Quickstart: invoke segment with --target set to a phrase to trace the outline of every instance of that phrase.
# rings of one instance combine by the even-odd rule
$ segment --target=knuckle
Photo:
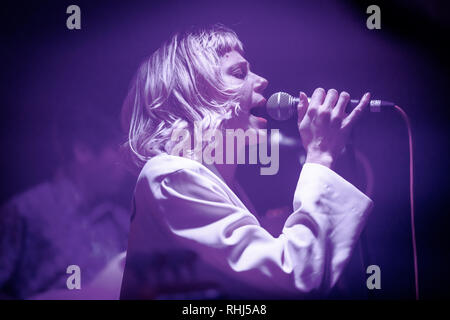
[[[331,122],[336,125],[338,126],[342,123],[343,119],[341,117],[334,115],[332,115],[331,118]]]
[[[328,110],[321,110],[319,114],[321,116],[319,117],[326,118],[330,118],[331,116],[331,112]]]
[[[337,111],[337,109],[333,109],[331,113],[331,118],[335,120],[336,121],[342,121],[343,117],[344,118],[342,114]]]
[[[308,116],[312,117],[316,115],[317,111],[315,108],[309,108],[307,112]]]

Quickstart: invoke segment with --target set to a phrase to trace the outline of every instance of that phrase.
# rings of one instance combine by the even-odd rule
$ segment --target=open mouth
[[[259,127],[265,127],[267,123],[267,119],[268,115],[266,109],[266,99],[262,98],[258,103],[251,107],[249,111],[250,117],[250,122],[254,124],[254,126]]]

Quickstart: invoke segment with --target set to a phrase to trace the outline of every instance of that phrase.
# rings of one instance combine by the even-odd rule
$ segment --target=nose
[[[255,83],[255,87],[254,85],[255,92],[261,93],[261,95],[266,88],[268,84],[268,80],[258,75],[254,74],[256,78]]]

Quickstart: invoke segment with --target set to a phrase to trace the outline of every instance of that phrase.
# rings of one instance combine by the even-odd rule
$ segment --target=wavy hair
[[[124,146],[130,154],[132,162],[140,169],[151,157],[164,152],[169,153],[173,147],[171,136],[173,131],[179,129],[186,129],[193,133],[194,123],[202,130],[217,129],[223,129],[223,122],[239,112],[238,92],[240,87],[231,87],[224,82],[219,65],[219,59],[230,51],[235,50],[243,54],[243,46],[234,31],[219,24],[207,28],[197,29],[174,35],[169,41],[165,43],[141,64],[133,80],[122,109],[122,127],[128,131],[128,138]]]

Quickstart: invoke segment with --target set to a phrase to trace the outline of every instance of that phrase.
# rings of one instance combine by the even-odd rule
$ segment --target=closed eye
[[[240,68],[239,68],[235,71],[233,71],[232,75],[238,78],[243,79],[246,77],[246,72]]]
[[[230,74],[235,77],[241,79],[245,79],[248,73],[248,63],[246,62],[241,62],[231,67],[230,70],[231,70]]]

